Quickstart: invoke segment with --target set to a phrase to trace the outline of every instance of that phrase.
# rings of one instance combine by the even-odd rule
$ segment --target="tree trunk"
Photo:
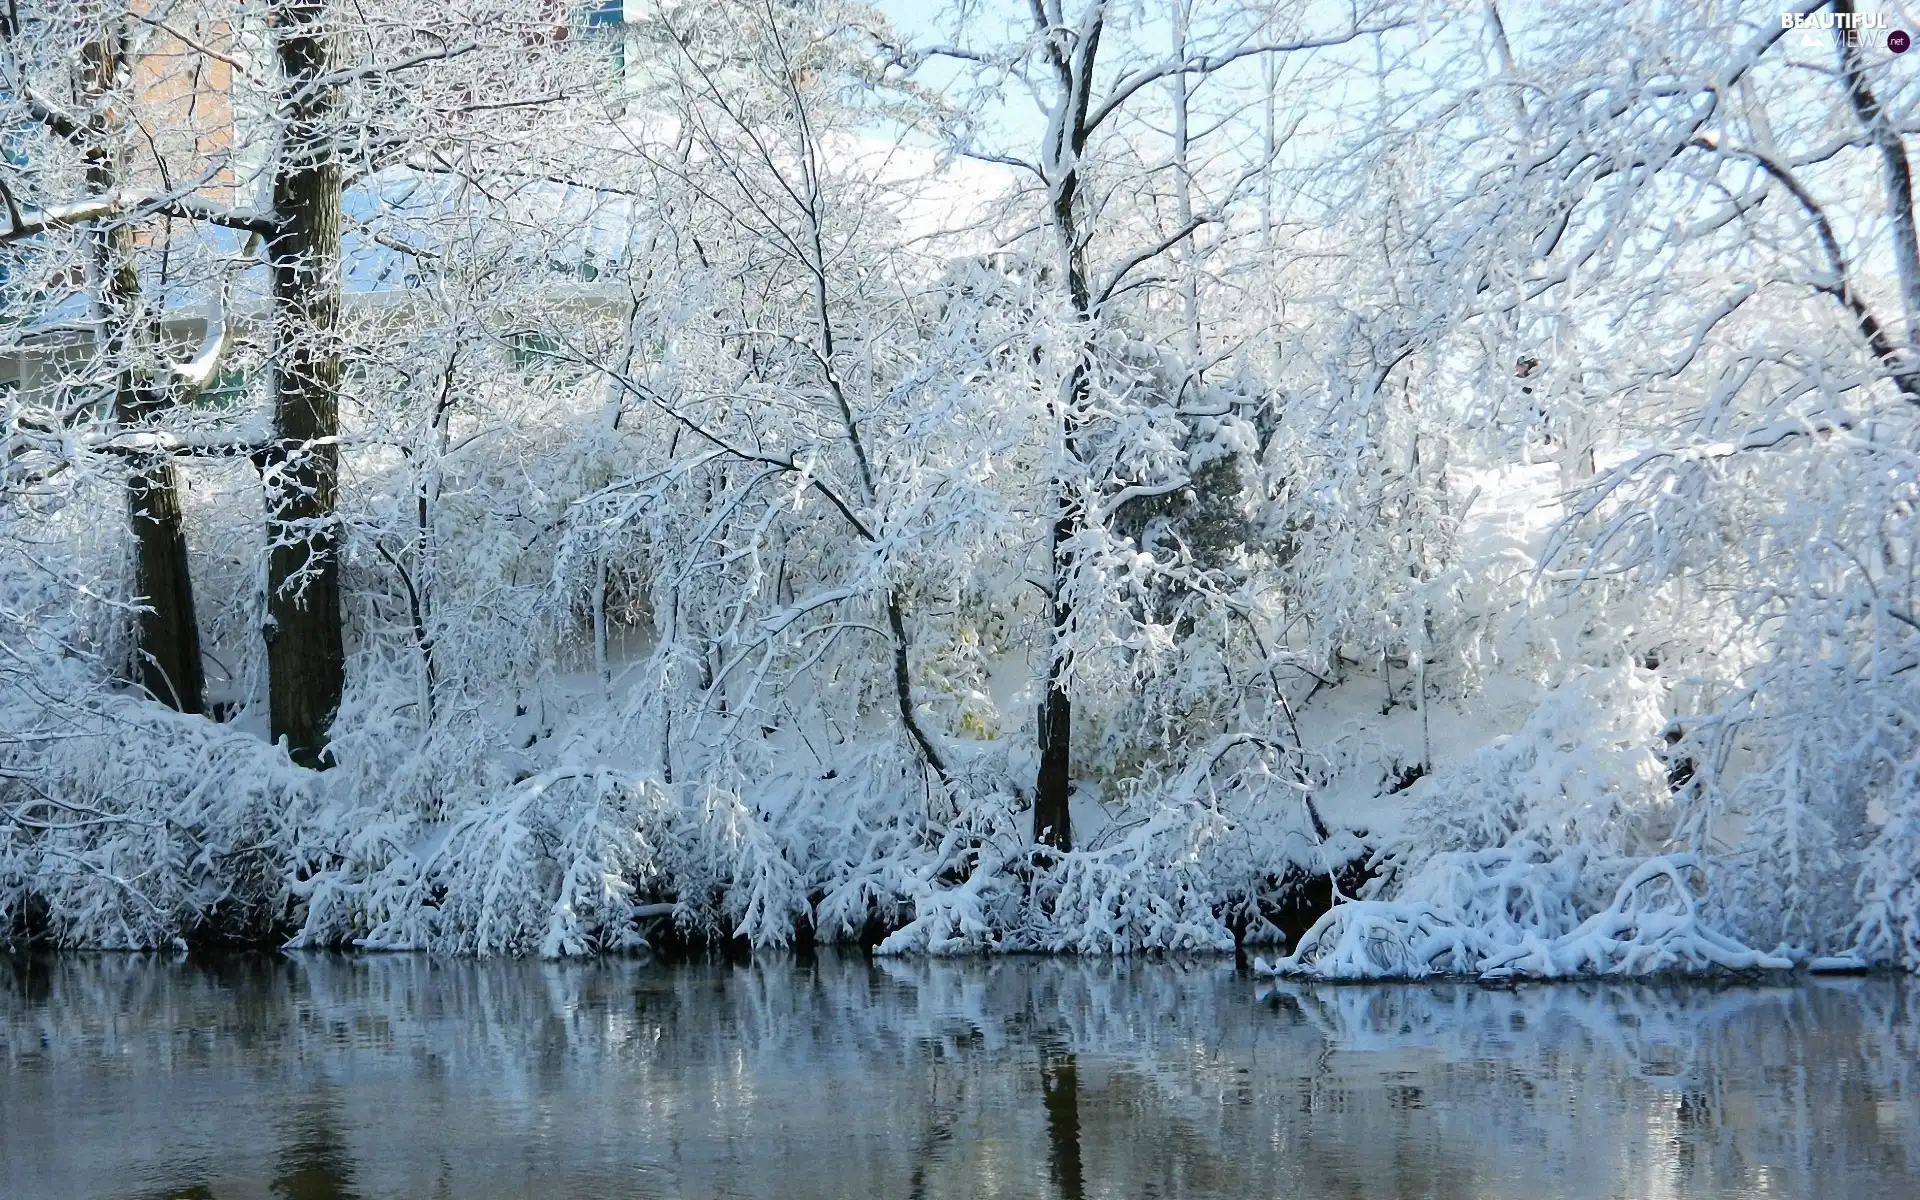
[[[263,459],[269,534],[267,641],[271,735],[286,738],[290,755],[305,766],[323,766],[328,727],[338,709],[344,682],[336,496],[339,456],[338,431],[341,196],[342,172],[332,144],[339,104],[338,87],[321,82],[332,68],[325,0],[273,0],[269,10],[275,49],[282,75],[285,130],[274,180],[274,208],[279,227],[266,244],[271,273],[275,363],[275,436]]]
[[[1852,108],[1881,156],[1892,255],[1900,288],[1905,327],[1904,343],[1908,348],[1906,367],[1913,370],[1912,355],[1920,349],[1920,232],[1916,231],[1912,172],[1903,138],[1869,86],[1859,42],[1849,40],[1849,31],[1834,29],[1842,61],[1842,74]],[[1832,7],[1835,14],[1850,16],[1855,12],[1852,0],[1836,0]]]
[[[140,680],[149,694],[184,713],[204,712],[204,676],[176,470],[171,460],[161,459],[135,471],[129,481],[129,509],[136,546],[136,580],[145,605],[139,624]]]
[[[1070,585],[1078,566],[1075,541],[1083,527],[1084,516],[1074,494],[1082,416],[1090,383],[1085,363],[1076,365],[1061,387],[1057,403],[1063,462],[1052,483],[1054,509],[1049,542],[1052,577],[1048,608],[1049,625],[1047,678],[1039,716],[1040,760],[1036,778],[1033,832],[1035,842],[1064,852],[1072,848],[1070,808],[1072,702],[1065,683],[1071,661],[1065,645],[1071,621]],[[1053,217],[1060,245],[1069,296],[1076,316],[1085,324],[1093,321],[1092,298],[1075,208],[1078,179],[1075,172],[1056,186]]]
[[[152,697],[188,714],[203,712],[204,676],[175,466],[167,455],[157,455],[134,462],[127,484],[130,530],[134,541],[134,588],[143,606],[137,624],[134,676]],[[101,356],[116,369],[114,418],[121,427],[136,427],[166,410],[168,399],[153,383],[148,319],[142,310],[133,228],[109,217],[94,232],[97,298],[102,317]],[[89,186],[95,194],[109,195],[123,186],[124,148],[123,104],[109,103],[110,94],[124,90],[129,69],[120,31],[112,26],[82,52],[85,86],[98,117],[88,126],[84,148]]]
[[[1064,852],[1072,848],[1070,809],[1072,701],[1065,683],[1071,660],[1064,645],[1072,617],[1071,601],[1067,597],[1076,566],[1073,544],[1082,527],[1082,514],[1072,494],[1071,482],[1064,471],[1053,483],[1054,511],[1049,542],[1053,576],[1048,604],[1049,650],[1046,685],[1039,716],[1040,761],[1036,779],[1033,834],[1036,842]],[[1085,367],[1077,367],[1062,389],[1063,455],[1075,459],[1080,410],[1087,386]]]
[[[1039,716],[1040,761],[1037,773],[1034,812],[1034,841],[1065,852],[1073,847],[1070,816],[1072,703],[1066,685],[1072,661],[1067,642],[1072,616],[1070,590],[1079,566],[1075,545],[1086,519],[1077,496],[1082,425],[1091,383],[1087,360],[1075,364],[1055,399],[1061,458],[1052,480],[1053,508],[1050,540],[1052,578],[1049,600],[1049,653],[1046,685]],[[1060,90],[1042,158],[1046,165],[1049,217],[1060,253],[1060,265],[1072,312],[1087,332],[1085,355],[1093,354],[1092,326],[1096,316],[1088,267],[1084,206],[1079,203],[1080,161],[1093,129],[1090,112],[1095,66],[1105,23],[1097,7],[1071,47],[1061,44],[1042,4],[1033,5],[1036,34],[1050,40],[1048,52]]]
[[[1064,511],[1059,511],[1054,522],[1051,543],[1053,549],[1055,598],[1049,604],[1050,637],[1048,674],[1039,716],[1040,760],[1036,780],[1033,826],[1034,842],[1067,852],[1072,846],[1070,808],[1071,784],[1071,698],[1064,685],[1065,663],[1059,643],[1070,614],[1066,601],[1059,598],[1059,589],[1065,581],[1066,539],[1072,535],[1074,523]],[[1066,500],[1057,500],[1057,509],[1064,510]]]

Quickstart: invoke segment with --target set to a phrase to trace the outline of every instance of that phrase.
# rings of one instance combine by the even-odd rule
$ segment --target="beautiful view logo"
[[[1817,45],[1839,33],[1849,47],[1883,45],[1893,54],[1904,54],[1912,44],[1912,37],[1905,30],[1890,30],[1890,15],[1884,12],[1872,13],[1837,13],[1825,10],[1812,13],[1782,13],[1781,28],[1798,31],[1802,45]]]

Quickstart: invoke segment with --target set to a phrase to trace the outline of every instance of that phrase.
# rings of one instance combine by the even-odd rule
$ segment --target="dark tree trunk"
[[[1089,363],[1077,363],[1055,399],[1064,460],[1052,483],[1054,509],[1050,537],[1052,579],[1049,602],[1049,653],[1047,678],[1039,715],[1040,763],[1035,780],[1034,841],[1064,851],[1072,849],[1070,810],[1072,702],[1065,683],[1072,663],[1066,644],[1072,619],[1070,585],[1080,566],[1074,545],[1086,522],[1078,495],[1081,435],[1090,386]],[[1070,47],[1057,41],[1040,4],[1034,4],[1035,33],[1050,40],[1046,52],[1061,90],[1062,113],[1047,135],[1056,140],[1042,156],[1051,164],[1064,164],[1062,174],[1048,178],[1050,219],[1060,254],[1061,271],[1074,316],[1090,331],[1085,351],[1092,352],[1091,325],[1097,316],[1087,263],[1086,215],[1079,201],[1079,163],[1098,117],[1090,114],[1094,70],[1105,21],[1097,18]]]
[[[337,521],[338,431],[341,196],[342,172],[333,145],[340,98],[337,87],[321,82],[332,69],[326,0],[273,0],[269,12],[283,83],[285,132],[274,180],[274,208],[279,227],[266,244],[271,273],[275,359],[275,436],[263,459],[269,534],[267,643],[271,735],[286,738],[293,760],[314,767],[323,765],[328,728],[338,708],[344,684]]]
[[[1078,527],[1064,497],[1056,499],[1057,510],[1051,536],[1052,558],[1055,569],[1052,598],[1049,603],[1050,649],[1046,686],[1039,714],[1039,765],[1036,781],[1033,827],[1034,842],[1065,852],[1072,847],[1070,808],[1071,784],[1071,700],[1063,678],[1067,664],[1059,646],[1071,616],[1069,604],[1062,596],[1070,568],[1068,542]]]
[[[137,624],[134,676],[154,698],[188,714],[203,712],[204,678],[176,469],[169,457],[157,455],[134,462],[127,484],[130,528],[134,543],[134,588],[143,606]],[[98,301],[104,317],[101,355],[116,368],[114,418],[119,425],[132,428],[152,420],[169,406],[167,396],[153,384],[148,318],[142,312],[133,227],[115,218],[106,218],[94,233],[94,253],[100,276]],[[123,185],[124,128],[114,115],[125,106],[109,102],[113,94],[124,90],[129,69],[120,32],[115,28],[85,48],[82,55],[87,91],[99,116],[88,125],[84,148],[89,186],[97,194],[111,194]]]
[[[1891,246],[1906,322],[1905,341],[1909,351],[1907,367],[1912,370],[1911,353],[1920,347],[1920,231],[1916,230],[1912,172],[1904,140],[1869,85],[1859,41],[1840,29],[1834,29],[1842,60],[1842,74],[1854,112],[1881,155]],[[1852,0],[1836,0],[1832,7],[1835,14],[1852,15],[1855,11]]]
[[[1072,702],[1065,683],[1071,660],[1064,646],[1072,619],[1070,585],[1078,567],[1074,544],[1085,523],[1075,492],[1076,483],[1069,468],[1053,479],[1053,518],[1049,540],[1052,575],[1049,603],[1049,650],[1047,678],[1039,716],[1040,761],[1036,779],[1033,835],[1036,842],[1064,852],[1072,848],[1070,808]],[[1060,184],[1054,203],[1054,224],[1061,247],[1068,292],[1076,314],[1083,323],[1093,320],[1092,301],[1075,207],[1078,180],[1076,173]],[[1057,415],[1067,467],[1078,463],[1081,425],[1090,382],[1085,364],[1076,366],[1060,390]]]
[[[893,671],[897,704],[903,725],[929,766],[943,783],[950,783],[951,779],[943,760],[919,723],[912,704],[912,688],[909,665],[909,646],[898,590],[889,589],[886,598],[886,608],[893,640]]]
[[[136,547],[136,579],[146,607],[139,620],[140,680],[147,692],[180,711],[195,714],[204,712],[204,680],[194,598],[180,506],[177,472],[173,462],[164,459],[137,470],[129,481],[129,506]]]

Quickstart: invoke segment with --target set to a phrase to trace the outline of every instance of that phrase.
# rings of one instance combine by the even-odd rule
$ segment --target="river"
[[[1920,1060],[1912,979],[1826,978],[1789,986],[1642,984],[1312,986],[1247,979],[1219,960],[897,960],[828,955],[666,966],[631,959],[573,963],[448,961],[414,956],[0,956],[0,1197],[174,1198],[599,1197],[1576,1197],[1920,1195]]]

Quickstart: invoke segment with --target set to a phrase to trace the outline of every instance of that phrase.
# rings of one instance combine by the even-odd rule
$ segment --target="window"
[[[10,190],[17,198],[21,192],[31,164],[31,136],[38,128],[22,122],[9,125],[0,125],[0,171],[5,173]],[[10,282],[23,259],[30,251],[19,241],[0,249],[0,289]],[[0,324],[9,323],[13,319],[3,311],[13,306],[0,303]],[[12,100],[12,93],[0,85],[0,103]],[[5,214],[0,212],[0,223],[6,220]],[[36,237],[25,241],[33,242],[42,240]]]
[[[243,369],[235,367],[223,367],[193,398],[190,406],[205,409],[230,410],[240,407],[248,389],[249,377]]]
[[[40,128],[32,122],[22,120],[10,125],[0,126],[0,162],[17,169],[28,167],[30,160],[30,136]],[[4,85],[0,85],[0,103],[12,103],[15,99],[13,92]],[[0,18],[0,23],[4,23],[4,18]]]
[[[624,75],[625,61],[625,0],[587,0],[581,11],[580,22],[584,39],[602,43],[609,48],[616,73]]]
[[[0,131],[0,161],[13,168],[24,168],[30,164],[27,126],[15,125]],[[4,93],[0,93],[0,99],[4,99]]]
[[[559,342],[549,335],[538,331],[525,330],[509,334],[507,340],[515,367],[524,370],[554,366],[561,359],[561,347]]]

